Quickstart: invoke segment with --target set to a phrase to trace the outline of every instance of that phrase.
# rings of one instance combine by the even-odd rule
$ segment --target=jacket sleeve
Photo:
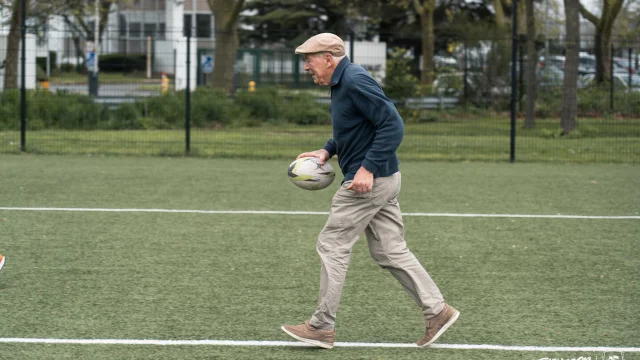
[[[353,89],[352,88],[353,100],[355,105],[365,117],[373,123],[375,127],[375,135],[373,145],[366,155],[361,165],[371,172],[374,173],[390,159],[399,147],[403,138],[404,130],[404,126],[403,121],[394,104],[386,96],[377,82],[369,74],[358,73],[351,76]]]
[[[336,155],[337,149],[337,147],[334,139],[329,139],[322,149],[325,149],[329,154],[329,158],[334,157],[332,156]]]

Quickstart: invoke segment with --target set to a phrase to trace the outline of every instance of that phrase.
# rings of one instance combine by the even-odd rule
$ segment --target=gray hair
[[[332,53],[332,56],[337,63],[341,63],[339,62],[347,55],[338,56],[334,56]]]
[[[330,52],[320,52],[312,54],[315,56],[323,56],[327,54],[332,56],[332,57],[336,63],[339,63],[346,55],[337,56],[334,54]]]

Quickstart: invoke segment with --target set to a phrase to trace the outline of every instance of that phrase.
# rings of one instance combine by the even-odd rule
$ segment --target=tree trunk
[[[494,0],[495,15],[495,19],[496,25],[499,29],[503,29],[505,26],[505,19],[503,6],[501,0]]]
[[[563,130],[563,135],[567,135],[577,128],[577,86],[580,37],[579,10],[579,0],[564,0],[565,7],[566,27],[566,42],[565,46],[566,58],[564,69],[563,92],[563,100],[561,114],[561,126]]]
[[[602,66],[604,74],[603,75],[603,79],[607,82],[611,81],[611,77],[610,75],[613,55],[611,51],[612,42],[611,41],[614,20],[610,18],[606,18],[603,25],[602,36]]]
[[[527,4],[528,0],[524,1],[519,1],[518,4],[518,16],[519,22],[517,28],[518,30],[518,34],[526,34],[527,32]]]
[[[527,96],[526,105],[526,109],[525,128],[535,128],[535,117],[536,89],[536,69],[538,61],[536,52],[535,41],[536,35],[535,30],[534,7],[534,0],[526,0],[526,20],[527,42],[527,88],[526,92]]]
[[[587,10],[582,4],[578,3],[579,11],[583,17],[595,25],[596,31],[594,51],[596,59],[596,70],[595,79],[598,84],[610,81],[611,51],[611,37],[613,26],[623,4],[623,0],[604,0],[602,4],[602,16],[599,18]]]
[[[604,47],[603,35],[602,32],[597,30],[595,37],[595,42],[594,53],[596,60],[596,69],[595,80],[598,85],[604,82],[608,79],[608,75],[605,69],[604,54],[606,51]]]
[[[13,89],[18,88],[18,62],[20,55],[21,29],[21,16],[22,18],[21,4],[21,0],[14,0],[7,43],[4,83],[4,89]],[[26,1],[28,7],[28,0],[23,0]]]
[[[234,88],[233,83],[234,75],[234,71],[239,43],[237,31],[237,23],[239,14],[242,10],[244,4],[244,0],[208,0],[209,5],[215,18],[215,35],[216,41],[214,59],[214,67],[212,75],[212,87],[222,89],[228,93],[232,93]]]
[[[509,73],[509,66],[511,47],[511,31],[508,27],[506,22],[502,0],[494,0],[496,29],[494,33],[489,35],[492,39],[492,46],[488,65],[489,69],[487,83],[489,89],[495,84],[500,74],[504,74]]]
[[[212,87],[224,90],[229,93],[233,93],[233,86],[234,68],[236,60],[238,45],[238,36],[234,25],[233,29],[227,31],[216,28],[215,32],[216,44],[214,58],[214,67],[212,75]]]
[[[422,36],[421,34],[422,48],[422,56],[423,54],[422,64],[421,83],[424,85],[431,85],[434,80],[434,75],[435,71],[433,62],[434,52],[434,10],[425,5],[421,14],[420,15]]]

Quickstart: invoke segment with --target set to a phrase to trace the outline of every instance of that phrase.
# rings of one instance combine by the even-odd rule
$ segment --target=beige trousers
[[[391,176],[375,179],[372,192],[359,194],[347,189],[350,181],[344,183],[334,196],[328,221],[318,237],[317,250],[321,260],[320,291],[318,306],[310,321],[313,326],[322,329],[333,329],[353,246],[362,232],[365,232],[371,256],[383,268],[388,269],[420,307],[426,320],[438,314],[444,308],[444,300],[437,286],[416,258],[407,247],[404,238],[404,229],[398,200],[401,184],[400,172]]]

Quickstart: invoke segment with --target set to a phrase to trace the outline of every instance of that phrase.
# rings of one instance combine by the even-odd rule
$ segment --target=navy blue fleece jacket
[[[330,157],[337,154],[339,164],[344,176],[343,181],[353,180],[355,174],[361,166],[373,173],[375,177],[384,177],[392,175],[399,170],[399,163],[396,152],[403,138],[404,127],[402,119],[394,105],[375,80],[364,68],[351,63],[346,56],[340,62],[333,73],[330,84],[331,88],[331,104],[330,111],[332,119],[333,138],[329,140],[323,148],[328,151]]]

